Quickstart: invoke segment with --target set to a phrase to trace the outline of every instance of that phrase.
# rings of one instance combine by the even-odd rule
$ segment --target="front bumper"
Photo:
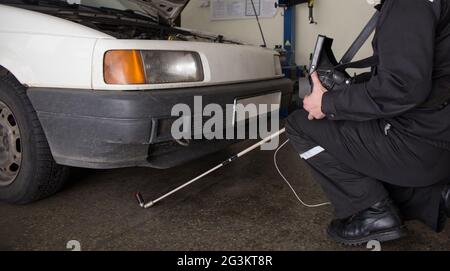
[[[187,104],[193,112],[194,96],[202,96],[204,105],[211,103],[219,104],[223,109],[228,104],[233,104],[236,97],[262,94],[275,91],[282,91],[282,110],[287,110],[292,98],[292,81],[284,79],[280,79],[228,85],[164,90],[138,91],[95,91],[89,90],[32,88],[28,89],[28,95],[37,113],[55,160],[59,164],[78,167],[103,169],[140,166],[159,168],[169,168],[222,149],[237,141],[223,140],[195,140],[187,147],[181,146],[172,139],[170,133],[171,124],[174,119],[171,115],[173,106],[180,103]]]

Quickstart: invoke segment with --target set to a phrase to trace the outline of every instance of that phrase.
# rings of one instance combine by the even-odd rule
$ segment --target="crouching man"
[[[376,6],[381,12],[373,43],[374,53],[380,61],[372,71],[372,78],[364,83],[350,85],[343,90],[329,91],[323,87],[316,74],[312,75],[313,91],[304,101],[304,110],[295,111],[288,119],[287,130],[291,143],[310,167],[316,179],[321,185],[335,208],[336,218],[329,226],[328,233],[331,238],[341,243],[351,245],[366,243],[371,240],[388,241],[406,236],[405,220],[420,220],[438,232],[444,229],[447,218],[450,214],[450,107],[448,103],[450,88],[450,0],[384,0]]]

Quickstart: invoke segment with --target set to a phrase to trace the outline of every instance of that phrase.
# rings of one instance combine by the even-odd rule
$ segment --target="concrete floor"
[[[273,165],[273,152],[255,152],[168,199],[153,209],[143,210],[138,207],[134,197],[135,191],[141,191],[147,199],[158,196],[245,147],[249,142],[235,145],[227,150],[181,167],[170,170],[160,170],[137,168],[104,171],[74,170],[70,183],[63,191],[53,197],[28,206],[15,206],[0,204],[0,250],[66,250],[66,243],[70,240],[79,240],[83,250],[291,250],[366,250],[366,248],[348,248],[334,243],[327,238],[325,229],[332,216],[332,207],[309,209],[301,207],[278,175]],[[326,201],[320,189],[313,181],[293,149],[289,146],[280,153],[280,163],[286,175],[308,203],[316,203]],[[411,234],[408,238],[383,245],[383,250],[450,250],[450,226],[441,234],[433,233],[419,223],[408,223]]]

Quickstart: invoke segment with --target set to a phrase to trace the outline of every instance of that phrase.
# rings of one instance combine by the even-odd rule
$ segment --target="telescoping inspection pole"
[[[160,197],[152,201],[145,203],[144,199],[141,193],[136,193],[136,198],[139,204],[142,208],[147,209],[153,207],[157,203],[177,192],[190,185],[196,182],[206,176],[231,163],[241,157],[260,147],[268,142],[281,135],[285,132],[285,127],[279,131],[250,147],[235,155],[218,165],[207,171],[195,178],[180,186]]]

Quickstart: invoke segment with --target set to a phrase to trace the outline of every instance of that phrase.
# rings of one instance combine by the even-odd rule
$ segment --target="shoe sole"
[[[437,227],[436,232],[439,233],[443,232],[446,226],[448,218],[448,214],[443,210],[441,209],[439,212],[438,219],[438,223]]]
[[[408,234],[406,226],[400,227],[381,232],[374,233],[370,235],[363,238],[355,239],[345,239],[340,237],[333,232],[328,229],[327,231],[329,236],[334,240],[339,243],[348,246],[360,246],[366,244],[371,241],[375,240],[381,242],[381,243],[400,239],[406,237]]]

